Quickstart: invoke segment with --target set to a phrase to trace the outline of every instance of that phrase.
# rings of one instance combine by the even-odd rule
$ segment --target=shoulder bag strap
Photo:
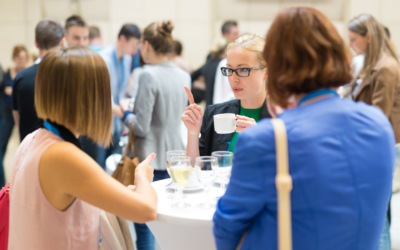
[[[127,143],[125,151],[123,152],[123,156],[128,156],[128,152],[131,152],[133,156],[134,148],[134,142],[136,141],[136,137],[133,132],[133,123],[136,121],[132,121],[130,124],[129,128],[128,139],[128,143]]]
[[[285,125],[281,119],[272,119],[271,121],[273,126],[275,135],[277,168],[276,183],[278,203],[278,208],[277,212],[278,218],[278,250],[292,250],[292,238],[290,193],[292,189],[292,179],[289,173],[288,154],[288,148],[287,135]]]
[[[276,182],[278,205],[278,250],[292,250],[292,237],[291,218],[291,214],[290,193],[292,189],[292,179],[289,173],[288,156],[288,150],[287,135],[285,126],[282,120],[274,118],[276,119],[270,119],[273,126],[275,136],[277,169]],[[241,239],[236,249],[236,250],[240,250],[247,234],[249,230],[246,230]]]

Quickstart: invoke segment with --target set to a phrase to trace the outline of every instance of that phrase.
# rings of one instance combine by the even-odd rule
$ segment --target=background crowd
[[[355,56],[351,64],[348,48],[329,19],[318,11],[308,8],[291,8],[278,15],[265,38],[255,34],[241,34],[237,21],[227,20],[221,27],[222,41],[217,41],[199,69],[193,69],[181,55],[185,45],[173,38],[174,24],[170,21],[157,21],[141,28],[129,22],[122,26],[113,44],[103,47],[101,31],[97,26],[89,26],[82,17],[74,15],[65,20],[64,26],[50,18],[42,19],[35,28],[35,43],[39,52],[31,67],[27,47],[16,45],[11,54],[15,66],[2,70],[0,102],[0,185],[5,186],[3,160],[14,125],[18,128],[22,144],[15,158],[11,179],[11,190],[15,189],[11,202],[10,249],[23,249],[32,243],[41,245],[40,240],[49,233],[68,239],[74,237],[73,233],[64,231],[41,212],[40,204],[46,199],[51,203],[43,209],[62,221],[63,226],[83,229],[78,220],[95,221],[99,214],[93,208],[98,207],[135,222],[138,250],[154,249],[155,239],[144,222],[155,219],[157,199],[150,182],[169,178],[165,165],[165,151],[184,148],[192,159],[222,150],[235,153],[234,166],[246,165],[247,168],[234,168],[227,192],[219,201],[214,219],[214,233],[218,249],[234,249],[246,229],[255,221],[244,243],[248,250],[260,245],[267,249],[276,249],[276,206],[276,197],[274,185],[274,154],[273,131],[268,118],[279,116],[287,125],[292,177],[294,181],[293,204],[294,245],[299,249],[390,249],[390,202],[396,143],[400,143],[400,63],[388,29],[370,14],[357,15],[348,24],[349,45]],[[120,154],[126,132],[131,130],[136,137],[133,155],[141,160],[136,191],[131,192],[105,174],[106,159],[113,154]],[[236,113],[238,129],[232,134],[216,134],[212,116],[222,113]],[[84,227],[90,240],[76,243],[76,250],[97,245],[98,221]],[[20,242],[18,228],[26,226],[30,241]],[[48,230],[33,233],[36,223],[43,223]],[[67,214],[59,215],[51,209],[77,214],[71,222]],[[34,205],[28,212],[21,207],[27,199]],[[31,159],[31,171],[22,171],[27,164],[25,159]],[[51,145],[61,141],[69,142],[78,147],[72,149],[69,144]],[[64,241],[48,241],[54,249]],[[28,178],[40,171],[40,180]],[[340,239],[332,236],[347,230]],[[25,193],[32,187],[42,187],[30,191],[33,195]],[[65,69],[66,64],[72,65],[69,73]],[[53,170],[54,161],[61,166]],[[42,189],[45,197],[37,194]],[[326,167],[325,171],[317,167],[322,165]],[[315,231],[321,232],[316,238]]]

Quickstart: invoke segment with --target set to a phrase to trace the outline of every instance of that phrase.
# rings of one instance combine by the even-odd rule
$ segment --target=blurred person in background
[[[75,15],[68,17],[65,23],[65,37],[67,44],[67,46],[88,46],[89,44],[89,29],[86,23],[80,16]]]
[[[135,98],[136,98],[139,87],[139,81],[141,73],[145,70],[143,69],[147,67],[151,64],[146,64],[143,59],[143,58],[140,53],[139,56],[139,66],[135,68],[133,70],[128,83],[127,88],[127,93],[129,98],[131,98],[131,103],[135,104]]]
[[[99,249],[100,241],[100,209],[135,222],[144,223],[155,219],[157,215],[157,195],[151,184],[153,177],[153,169],[149,164],[156,157],[153,152],[135,170],[135,186],[126,187],[103,171],[89,156],[82,151],[77,137],[81,134],[101,144],[108,145],[111,141],[112,111],[111,104],[111,90],[107,65],[97,52],[84,47],[71,47],[54,49],[44,57],[38,68],[35,92],[35,104],[38,116],[45,121],[43,126],[26,137],[18,148],[12,170],[10,184],[9,250],[40,249],[59,249],[78,250]]]
[[[4,81],[3,83],[3,78],[5,73],[1,65],[0,63],[0,103],[2,103],[4,98],[4,94],[1,93],[4,93],[5,83]],[[0,125],[1,123],[2,117],[1,115],[1,111],[0,113]]]
[[[202,102],[200,101],[205,100],[207,106],[213,104],[214,92],[214,86],[216,78],[216,74],[220,74],[220,70],[218,67],[222,59],[226,58],[226,48],[227,44],[222,42],[216,50],[211,52],[209,60],[200,68],[191,74],[191,78],[193,83],[193,89],[192,89],[195,101],[197,103]],[[200,79],[204,79],[204,86],[203,88],[195,86],[194,83]]]
[[[2,66],[0,65],[0,102],[1,104],[4,100],[4,95],[1,94],[2,93],[4,92],[5,84],[5,82],[3,82],[4,72]],[[5,167],[1,166],[0,171],[0,188],[2,188],[5,184],[5,175],[4,168]],[[0,154],[0,162],[3,162],[3,158],[4,156]],[[2,115],[0,111],[0,125],[2,122]]]
[[[86,23],[84,19],[76,15],[74,15],[66,19],[65,26],[65,39],[68,47],[76,47],[81,46],[85,47],[89,45],[89,28]],[[91,157],[104,169],[105,165],[103,161],[104,155],[98,145],[94,141],[89,138],[85,136],[80,136],[79,140],[82,146],[82,150]]]
[[[34,97],[35,81],[36,75],[40,61],[32,66],[23,70],[15,77],[12,92],[12,101],[13,115],[16,126],[19,127],[20,137],[21,142],[28,134],[34,131],[42,125],[43,121],[37,117],[35,106]],[[56,47],[64,45],[64,29],[56,20],[45,18],[38,23],[35,29],[35,44],[39,51],[39,58],[43,58],[49,51]]]
[[[227,44],[233,42],[240,36],[238,24],[236,21],[230,20],[224,22],[221,28],[222,39],[218,38],[214,41],[212,46],[211,51],[207,56],[206,63],[199,69],[192,73],[192,82],[193,86],[192,91],[194,97],[195,103],[199,103],[205,100],[206,102],[206,106],[210,105],[214,103],[214,88],[216,79],[220,66],[225,64],[219,65],[224,58],[226,58],[226,54],[225,51]],[[220,92],[217,99],[218,103],[221,101]],[[226,101],[231,98],[226,97]],[[219,82],[222,79],[218,79]]]
[[[238,24],[236,21],[229,20],[231,21],[225,21],[221,29],[222,34],[227,43],[231,43],[235,41],[240,35]]]
[[[297,7],[287,9],[279,13],[269,28],[263,54],[267,66],[268,82],[265,86],[268,92],[268,107],[274,117],[280,118],[286,128],[290,177],[284,186],[291,190],[290,197],[291,226],[293,250],[377,250],[384,223],[384,218],[391,191],[391,181],[395,155],[393,130],[389,122],[380,110],[372,106],[340,98],[336,92],[337,88],[351,81],[351,59],[343,40],[330,20],[318,10],[307,7]],[[253,249],[274,250],[278,249],[278,197],[276,187],[277,164],[275,135],[273,125],[270,119],[265,119],[241,133],[237,142],[230,181],[225,194],[218,202],[214,219],[214,233],[217,249],[235,249],[244,233],[247,232],[241,249]]]
[[[365,53],[361,54],[356,54],[356,55],[352,60],[352,64],[354,68],[353,68],[352,72],[354,76],[354,77],[358,77],[358,76],[364,65],[364,63]],[[385,32],[389,39],[390,41],[391,37],[390,30],[386,27],[384,25],[384,28]]]
[[[211,48],[211,51],[207,56],[206,62],[207,61],[213,58],[210,56],[214,53],[212,52],[218,51],[221,47],[233,42],[238,38],[239,38],[240,34],[238,24],[236,21],[230,20],[224,22],[221,28],[222,40],[221,38],[217,38],[213,43],[213,44]]]
[[[18,45],[13,48],[12,56],[15,66],[8,69],[4,76],[3,83],[0,88],[2,97],[0,100],[2,100],[0,107],[1,116],[2,118],[0,124],[0,172],[4,171],[3,170],[3,162],[9,140],[11,136],[12,131],[14,127],[14,119],[12,113],[12,92],[14,80],[17,74],[26,68],[28,63],[28,52],[25,46],[21,45]],[[0,187],[4,186],[4,183],[2,183],[2,179],[0,176]]]
[[[216,104],[226,102],[235,99],[235,96],[229,83],[229,82],[228,78],[223,75],[220,69],[226,67],[227,67],[227,59],[225,58],[218,63],[214,85],[213,100],[213,104]]]
[[[171,60],[174,64],[188,73],[191,74],[192,70],[190,65],[188,61],[182,57],[182,53],[183,47],[181,42],[177,40],[174,40],[173,46],[173,50],[170,55],[170,58]]]
[[[141,52],[144,62],[151,65],[144,68],[139,79],[139,87],[134,106],[133,112],[129,110],[129,99],[122,100],[120,105],[124,113],[123,121],[133,132],[137,137],[135,144],[133,155],[141,160],[144,159],[149,152],[155,152],[158,158],[151,163],[154,168],[154,181],[165,179],[169,177],[165,164],[165,153],[170,150],[184,150],[183,138],[181,138],[181,128],[180,114],[184,111],[188,100],[182,88],[190,86],[190,75],[169,60],[169,55],[173,48],[173,38],[171,34],[173,27],[171,21],[163,21],[153,23],[146,27],[143,33]],[[137,244],[138,250],[154,250],[154,237],[151,232],[145,224],[135,224],[135,228],[137,233]]]
[[[89,29],[89,48],[95,51],[99,52],[102,48],[102,39],[100,29],[96,26],[90,26]]]
[[[112,132],[113,136],[112,141],[112,145],[107,149],[103,149],[103,153],[98,156],[102,159],[98,161],[103,166],[105,165],[105,161],[107,157],[114,153],[121,153],[121,148],[119,144],[120,137],[122,136],[123,126],[121,119],[124,116],[119,105],[120,101],[127,97],[127,86],[131,71],[132,56],[137,52],[140,44],[141,33],[138,27],[134,24],[124,24],[121,28],[118,34],[118,39],[115,44],[112,44],[106,47],[99,52],[108,66],[110,78],[112,97],[113,121],[113,125]]]
[[[37,47],[36,46],[32,46],[34,47],[31,47],[29,51],[30,51],[30,56],[33,63],[35,64],[40,62],[39,51]]]
[[[363,67],[350,85],[352,98],[356,101],[361,101],[367,104],[375,106],[383,112],[389,120],[392,126],[396,140],[396,143],[400,143],[400,65],[396,51],[383,26],[370,14],[361,14],[350,21],[348,25],[348,34],[350,41],[350,46],[358,56],[364,54],[364,60]],[[390,220],[390,201],[386,221],[382,236],[380,250],[391,249],[389,228]]]

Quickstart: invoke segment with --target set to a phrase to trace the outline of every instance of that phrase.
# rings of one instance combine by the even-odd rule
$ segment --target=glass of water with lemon
[[[167,166],[169,167],[169,171],[168,171],[173,181],[174,182],[178,189],[179,202],[171,205],[173,206],[171,207],[178,208],[185,208],[190,207],[190,204],[186,203],[184,203],[183,196],[183,190],[186,183],[187,183],[192,172],[192,168],[191,157],[187,156],[174,156],[170,158],[170,162]]]

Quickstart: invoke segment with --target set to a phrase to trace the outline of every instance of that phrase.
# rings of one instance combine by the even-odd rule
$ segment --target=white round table
[[[162,250],[211,250],[216,249],[212,228],[213,224],[212,219],[216,209],[209,209],[205,210],[197,208],[197,205],[204,202],[205,197],[205,193],[203,189],[196,191],[183,191],[186,196],[185,202],[191,204],[191,208],[186,208],[178,209],[170,206],[178,201],[166,198],[174,191],[165,187],[171,182],[171,178],[151,183],[153,187],[156,190],[158,198],[158,205],[157,209],[158,215],[156,220],[151,222],[146,223],[158,242]],[[222,194],[221,189],[213,185],[210,191],[210,200],[215,201],[215,197]]]

